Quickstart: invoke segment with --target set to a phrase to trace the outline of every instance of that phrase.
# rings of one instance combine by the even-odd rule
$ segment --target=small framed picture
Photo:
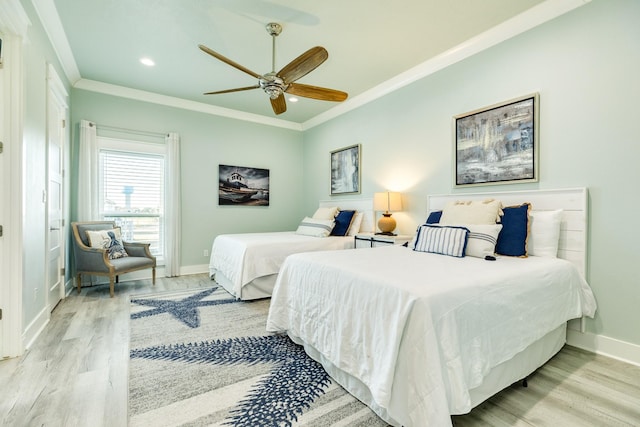
[[[330,158],[331,171],[330,188],[330,194],[332,195],[360,193],[361,177],[361,147],[359,143],[351,146],[332,151]]]
[[[539,136],[538,127],[538,94],[535,93],[453,117],[454,153],[454,179],[455,187],[498,184],[534,182],[538,181]]]
[[[218,205],[248,206],[269,206],[269,196],[270,192],[269,187],[269,169],[265,169],[250,167],[227,165],[219,164],[219,171]]]

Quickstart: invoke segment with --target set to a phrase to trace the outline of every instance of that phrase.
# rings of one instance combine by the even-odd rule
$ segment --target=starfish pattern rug
[[[309,358],[302,348],[285,336],[266,332],[265,326],[270,300],[238,301],[220,287],[143,296],[132,296],[130,316],[129,426],[244,426],[248,427],[271,426],[388,426],[369,409],[333,381],[318,363]]]

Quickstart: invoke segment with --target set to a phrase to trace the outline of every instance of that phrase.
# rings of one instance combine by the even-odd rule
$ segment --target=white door
[[[0,152],[0,226],[5,226],[4,215],[5,215],[4,206],[8,206],[8,195],[4,192],[5,178],[5,173],[6,169],[4,164],[5,160],[4,152]],[[0,282],[3,282],[8,279],[6,273],[3,263],[4,263],[4,238],[0,235]],[[0,106],[4,108],[5,104],[4,91],[4,70],[2,66],[0,66]],[[4,112],[0,114],[0,144],[4,144],[5,138],[4,116]],[[4,328],[2,319],[0,316],[0,360],[4,354],[3,348],[3,330]],[[3,296],[4,289],[0,289],[0,297]],[[0,44],[3,37],[0,32]],[[3,304],[0,304],[0,309],[3,309]],[[2,146],[2,151],[4,151],[4,146]],[[0,60],[2,57],[0,54]]]
[[[52,311],[64,296],[64,232],[65,228],[64,219],[64,144],[67,106],[57,87],[57,76],[51,67],[49,68],[47,117],[48,123],[47,151],[48,161],[48,178],[47,217],[48,223],[47,252],[47,287],[48,291],[47,300],[49,311]]]

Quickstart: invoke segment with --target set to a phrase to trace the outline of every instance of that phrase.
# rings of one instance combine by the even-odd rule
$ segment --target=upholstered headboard
[[[319,207],[331,207],[336,206],[342,210],[354,210],[364,212],[363,221],[360,228],[361,232],[371,232],[375,231],[375,227],[373,207],[373,202],[372,198],[364,198],[362,199],[345,199],[323,200],[319,201]]]

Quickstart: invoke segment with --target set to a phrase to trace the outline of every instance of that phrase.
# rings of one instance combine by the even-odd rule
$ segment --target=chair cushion
[[[138,269],[148,267],[153,267],[154,263],[154,260],[149,258],[143,257],[137,257],[127,256],[129,257],[115,259],[111,260],[111,264],[114,266],[116,273],[121,272],[125,272],[134,269]]]

